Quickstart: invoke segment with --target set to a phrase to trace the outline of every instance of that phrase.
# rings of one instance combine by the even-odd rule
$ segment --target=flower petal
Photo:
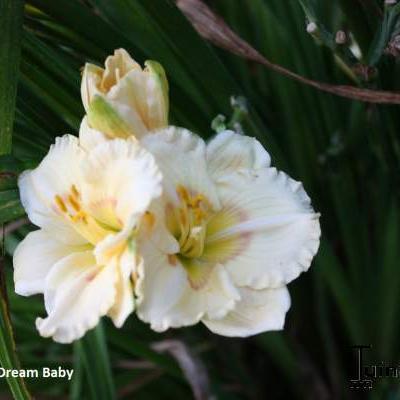
[[[215,208],[219,208],[219,202],[214,183],[211,180],[207,172],[206,151],[205,143],[202,139],[185,129],[174,127],[172,126],[142,138],[141,144],[153,154],[164,176],[163,182],[165,191],[169,199],[174,199],[178,201],[176,190],[178,186],[184,186],[187,190],[204,195]]]
[[[246,337],[268,331],[283,330],[286,312],[290,309],[290,296],[286,287],[281,288],[273,289],[254,290],[247,288],[240,288],[241,300],[236,304],[235,309],[230,312],[222,319],[203,319],[202,322],[213,332],[220,335],[232,337]]]
[[[207,144],[207,152],[208,168],[212,177],[217,180],[222,176],[228,173],[234,172],[240,169],[258,169],[270,166],[271,159],[268,153],[258,141],[254,138],[237,134],[232,131],[227,130],[219,133]]]
[[[93,64],[86,63],[83,71],[81,85],[81,96],[84,107],[86,112],[89,110],[90,103],[95,95],[101,94],[100,87],[104,69]]]
[[[152,156],[137,144],[131,141],[126,141],[115,139],[99,145],[90,154],[83,166],[83,171],[85,179],[85,186],[82,194],[84,205],[97,220],[111,228],[118,230],[131,221],[133,215],[145,212],[153,199],[161,196],[161,175]]]
[[[145,62],[145,71],[148,75],[146,91],[146,99],[147,109],[146,124],[149,130],[160,129],[165,127],[168,125],[169,103],[169,90],[168,83],[165,72],[162,66],[157,62],[149,60]]]
[[[129,125],[131,134],[138,138],[142,137],[147,133],[148,129],[146,124],[148,111],[147,102],[147,85],[148,75],[140,69],[138,70],[132,70],[119,81],[118,84],[113,87],[107,95],[107,100],[120,117]]]
[[[115,264],[114,259],[124,252],[129,245],[132,240],[134,246],[135,238],[129,239],[136,224],[138,223],[139,219],[137,216],[133,216],[123,229],[114,233],[110,232],[107,236],[97,243],[93,253],[96,258],[97,265],[105,265],[111,263]]]
[[[133,60],[129,54],[125,49],[120,48],[115,50],[113,56],[108,56],[105,62],[105,69],[104,74],[102,78],[101,86],[104,91],[108,91],[124,77],[128,73],[133,70],[141,70],[140,65]]]
[[[212,318],[221,318],[234,308],[236,302],[240,297],[238,291],[232,284],[228,275],[222,267],[218,265],[213,268],[205,286],[200,289],[191,288],[186,270],[174,255],[166,255],[150,247],[147,251],[143,251],[143,263],[141,268],[137,285],[138,305],[137,314],[142,320],[150,323],[153,330],[162,332],[171,327],[179,327],[193,325],[205,316]]]
[[[48,317],[36,319],[36,326],[42,336],[51,337],[56,341],[62,343],[69,343],[82,337],[86,331],[96,326],[102,316],[106,315],[115,300],[115,284],[117,276],[114,266],[98,267],[91,251],[72,254],[56,264],[46,279],[45,302]]]
[[[142,137],[147,131],[146,127],[135,109],[131,108],[126,104],[122,102],[113,100],[108,96],[102,95],[95,95],[92,100],[88,109],[87,116],[90,127],[104,133],[109,139],[117,138],[121,138],[125,139],[132,136]]]
[[[140,66],[134,61],[124,49],[117,49],[112,56],[107,57],[105,64],[105,69],[93,64],[86,63],[83,72],[81,86],[81,95],[83,104],[86,112],[89,112],[90,105],[95,96],[105,94],[115,85],[130,71],[136,69],[141,70]]]
[[[70,254],[82,250],[83,247],[67,245],[57,241],[54,235],[42,230],[38,230],[28,234],[15,250],[13,258],[14,271],[15,293],[22,295],[27,296],[39,293],[43,293],[45,289],[45,280],[47,275],[53,266],[60,260]]]
[[[123,279],[120,277],[117,282],[116,287],[116,295],[115,304],[112,306],[107,315],[111,318],[114,324],[117,328],[121,328],[130,314],[134,311],[134,306],[133,287],[132,282],[128,279]]]
[[[80,127],[79,134],[79,142],[82,148],[88,152],[94,149],[98,145],[107,141],[108,140],[107,136],[103,133],[90,127],[88,123],[87,116],[85,116],[82,120]]]
[[[311,207],[309,198],[303,189],[301,184],[291,179],[285,174],[272,168],[255,171],[243,171],[225,176],[219,183],[219,192],[223,208],[209,221],[205,249],[204,258],[222,263],[232,276],[235,284],[239,286],[248,286],[255,289],[272,288],[280,287],[294,279],[303,271],[308,269],[319,245],[320,228],[318,218]]]
[[[142,261],[138,269],[138,278],[135,289],[137,298],[137,314],[143,321],[151,323],[152,330],[161,331],[168,329],[172,324],[170,315],[168,314],[181,297],[187,283],[186,274],[183,268],[179,264],[175,256],[169,256],[163,253],[157,248],[148,243],[143,245],[141,249]]]
[[[147,61],[145,70],[133,70],[128,73],[111,89],[106,98],[109,103],[115,110],[130,126],[133,134],[138,138],[142,137],[149,131],[166,127],[168,123],[168,85],[163,68],[157,63],[153,61]]]
[[[150,232],[146,231],[142,229],[141,231],[140,240],[148,241],[162,252],[166,254],[174,254],[179,252],[179,244],[173,235],[171,234],[166,225],[164,199],[158,198],[153,201],[148,210],[148,213],[155,219],[151,225]]]
[[[223,267],[219,265],[215,265],[205,285],[199,289],[195,289],[189,284],[185,284],[185,290],[176,305],[165,314],[163,318],[170,318],[169,327],[175,327],[188,326],[196,323],[204,317],[212,319],[217,318],[223,318],[230,310],[234,309],[236,303],[240,298],[239,292],[233,285],[229,276]]]
[[[19,186],[21,202],[25,209],[30,220],[36,225],[49,231],[57,231],[57,239],[70,244],[82,244],[86,241],[77,234],[71,226],[67,224],[64,218],[58,213],[56,205],[55,198],[69,192],[73,186],[80,188],[82,180],[81,175],[81,164],[84,157],[84,152],[79,146],[77,138],[70,135],[66,135],[60,138],[56,138],[55,144],[51,146],[49,152],[36,169],[30,171],[26,171],[20,175],[18,184]]]
[[[128,316],[134,311],[134,293],[131,278],[132,274],[136,268],[136,254],[128,248],[123,253],[121,256],[115,259],[116,267],[118,275],[118,279],[116,285],[116,295],[115,302],[111,309],[109,310],[108,315],[113,321],[115,326],[121,328]]]

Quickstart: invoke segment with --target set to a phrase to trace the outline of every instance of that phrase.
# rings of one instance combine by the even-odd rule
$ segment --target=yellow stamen
[[[177,187],[177,191],[179,198],[180,196],[181,201],[183,201],[187,204],[189,203],[190,199],[190,198],[189,194],[187,190],[184,186],[180,185]]]
[[[69,202],[76,212],[79,212],[81,209],[80,205],[71,194],[70,196],[69,194],[68,199]]]
[[[64,213],[66,213],[68,211],[66,206],[63,200],[60,195],[55,195],[55,200],[56,204],[60,210]]]
[[[71,216],[71,220],[74,222],[82,221],[83,223],[87,224],[87,215],[84,211],[80,211],[75,214],[76,215]]]
[[[83,208],[80,199],[80,194],[75,185],[72,185],[69,193],[62,195],[63,196],[56,194],[54,200],[57,207],[64,215],[67,220],[73,225],[74,229],[90,243],[95,245],[105,237],[109,233],[109,229],[104,228],[94,217],[89,211]]]
[[[151,231],[153,228],[155,224],[155,218],[154,214],[148,211],[146,211],[143,217],[143,221],[146,226],[147,229]]]
[[[74,184],[73,184],[71,188],[71,192],[72,194],[75,198],[79,198],[80,196],[79,192]]]
[[[199,194],[198,195],[191,199],[190,200],[190,205],[191,207],[196,208],[200,206],[202,202],[206,201],[205,200],[205,197],[203,195]]]
[[[179,228],[175,233],[180,246],[180,254],[185,257],[195,258],[200,256],[203,252],[207,221],[209,217],[211,209],[211,206],[207,198],[201,194],[191,194],[189,190],[180,184],[176,189],[180,202],[180,206],[176,211],[176,217],[178,222]]]

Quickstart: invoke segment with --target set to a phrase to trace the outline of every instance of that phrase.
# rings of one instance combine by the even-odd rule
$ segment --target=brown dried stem
[[[372,103],[387,104],[400,104],[400,93],[387,91],[380,91],[360,88],[347,85],[333,85],[307,78],[298,74],[270,61],[230,29],[223,19],[218,16],[205,4],[200,0],[177,0],[177,5],[186,16],[201,36],[215,45],[241,57],[261,64],[268,68],[292,79],[315,88],[319,90],[349,99]]]

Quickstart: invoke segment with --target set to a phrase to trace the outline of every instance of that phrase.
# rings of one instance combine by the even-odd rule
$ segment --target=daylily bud
[[[83,104],[88,115],[88,120],[91,127],[100,131],[111,137],[127,137],[133,135],[139,138],[153,130],[168,126],[168,110],[169,106],[168,91],[168,84],[164,70],[160,64],[154,61],[146,61],[144,69],[130,57],[124,49],[119,49],[105,60],[105,69],[92,64],[86,64],[83,73],[81,88],[81,93]]]

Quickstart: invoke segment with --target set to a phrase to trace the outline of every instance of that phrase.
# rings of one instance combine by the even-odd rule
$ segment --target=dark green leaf
[[[91,399],[98,400],[110,400],[115,399],[115,391],[110,364],[109,356],[102,323],[100,322],[97,327],[87,333],[84,338],[75,344],[75,356],[81,361],[88,384]]]

